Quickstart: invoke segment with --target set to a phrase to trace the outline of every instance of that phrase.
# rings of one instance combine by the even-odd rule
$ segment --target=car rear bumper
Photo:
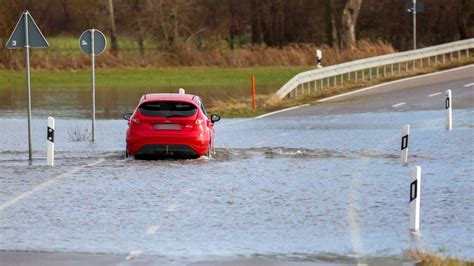
[[[179,145],[157,144],[145,144],[139,149],[135,155],[136,158],[197,158],[200,156],[194,149],[187,145]]]
[[[209,141],[207,136],[198,134],[200,135],[174,136],[136,136],[127,138],[127,149],[131,155],[140,156],[172,157],[185,157],[185,158],[202,156],[206,153]]]

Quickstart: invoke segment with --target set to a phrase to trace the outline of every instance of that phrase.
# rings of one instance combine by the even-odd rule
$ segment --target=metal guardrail
[[[457,59],[461,60],[463,51],[465,51],[465,57],[470,57],[470,49],[474,49],[474,38],[468,39],[415,50],[385,55],[363,59],[299,73],[290,80],[281,88],[275,94],[281,99],[287,97],[294,98],[299,95],[315,93],[329,87],[335,87],[339,85],[344,85],[344,82],[352,82],[356,83],[371,79],[396,75],[401,75],[402,71],[409,71],[417,68],[418,61],[418,67],[423,68],[424,64],[428,66],[433,64],[446,63],[448,54],[450,61],[454,60],[453,54],[457,52]]]

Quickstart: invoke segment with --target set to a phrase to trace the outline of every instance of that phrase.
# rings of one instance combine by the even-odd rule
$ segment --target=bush
[[[151,48],[146,50],[145,55],[141,56],[137,48],[123,48],[117,56],[113,55],[107,51],[96,57],[96,66],[100,68],[143,67],[201,66],[220,67],[249,67],[272,66],[308,66],[315,65],[315,58],[316,48],[323,51],[323,65],[326,66],[363,58],[371,57],[395,52],[391,45],[380,41],[375,42],[359,41],[353,49],[340,49],[336,47],[329,47],[324,45],[319,47],[313,44],[292,44],[279,48],[263,46],[246,46],[234,49],[224,48],[216,45],[203,49],[199,49],[193,45],[183,43],[164,50]],[[69,70],[90,68],[90,57],[79,52],[78,48],[55,46],[35,53],[31,58],[31,67],[37,69],[64,69]],[[9,69],[16,69],[23,68],[23,52],[13,52],[3,49],[0,53],[0,64]],[[61,37],[62,43],[65,37]]]
[[[89,132],[87,127],[82,126],[78,124],[74,124],[76,125],[69,125],[67,131],[68,135],[70,140],[75,141],[83,141],[90,140],[91,138],[91,132]]]

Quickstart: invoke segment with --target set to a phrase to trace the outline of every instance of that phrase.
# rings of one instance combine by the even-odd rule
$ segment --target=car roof
[[[176,101],[192,103],[196,104],[199,99],[199,97],[195,95],[188,94],[168,93],[153,93],[151,94],[146,94],[142,96],[140,100],[140,104],[147,102],[160,101]]]

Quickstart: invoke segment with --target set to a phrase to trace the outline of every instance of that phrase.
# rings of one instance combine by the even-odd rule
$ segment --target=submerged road
[[[464,257],[473,257],[474,244],[470,238],[474,233],[472,201],[473,152],[474,65],[453,70],[422,76],[327,100],[321,103],[271,115],[264,118],[223,121],[216,125],[218,153],[214,160],[164,161],[137,161],[123,158],[124,132],[126,123],[122,120],[98,120],[97,144],[69,141],[67,134],[68,120],[58,120],[56,131],[57,165],[53,168],[45,166],[44,149],[44,132],[35,133],[34,164],[28,165],[22,144],[22,121],[7,118],[0,133],[9,136],[0,147],[0,265],[269,265],[357,265],[400,265],[404,262],[401,253],[404,249],[422,247],[429,251],[442,248]],[[410,169],[399,163],[399,140],[402,124],[412,124],[410,167],[416,164],[423,167],[422,237],[414,240],[407,228],[407,200]],[[454,130],[448,133],[444,129],[444,92],[447,88],[453,90]],[[34,127],[42,128],[44,120],[35,120]],[[82,120],[78,125],[89,125],[89,120]]]
[[[453,94],[453,108],[459,109],[474,108],[474,65],[470,65],[463,67],[449,70],[395,81],[383,84],[338,96],[334,96],[310,106],[295,109],[271,115],[273,117],[283,117],[306,116],[363,113],[388,112],[415,111],[437,110],[444,109],[445,90],[451,89]]]

